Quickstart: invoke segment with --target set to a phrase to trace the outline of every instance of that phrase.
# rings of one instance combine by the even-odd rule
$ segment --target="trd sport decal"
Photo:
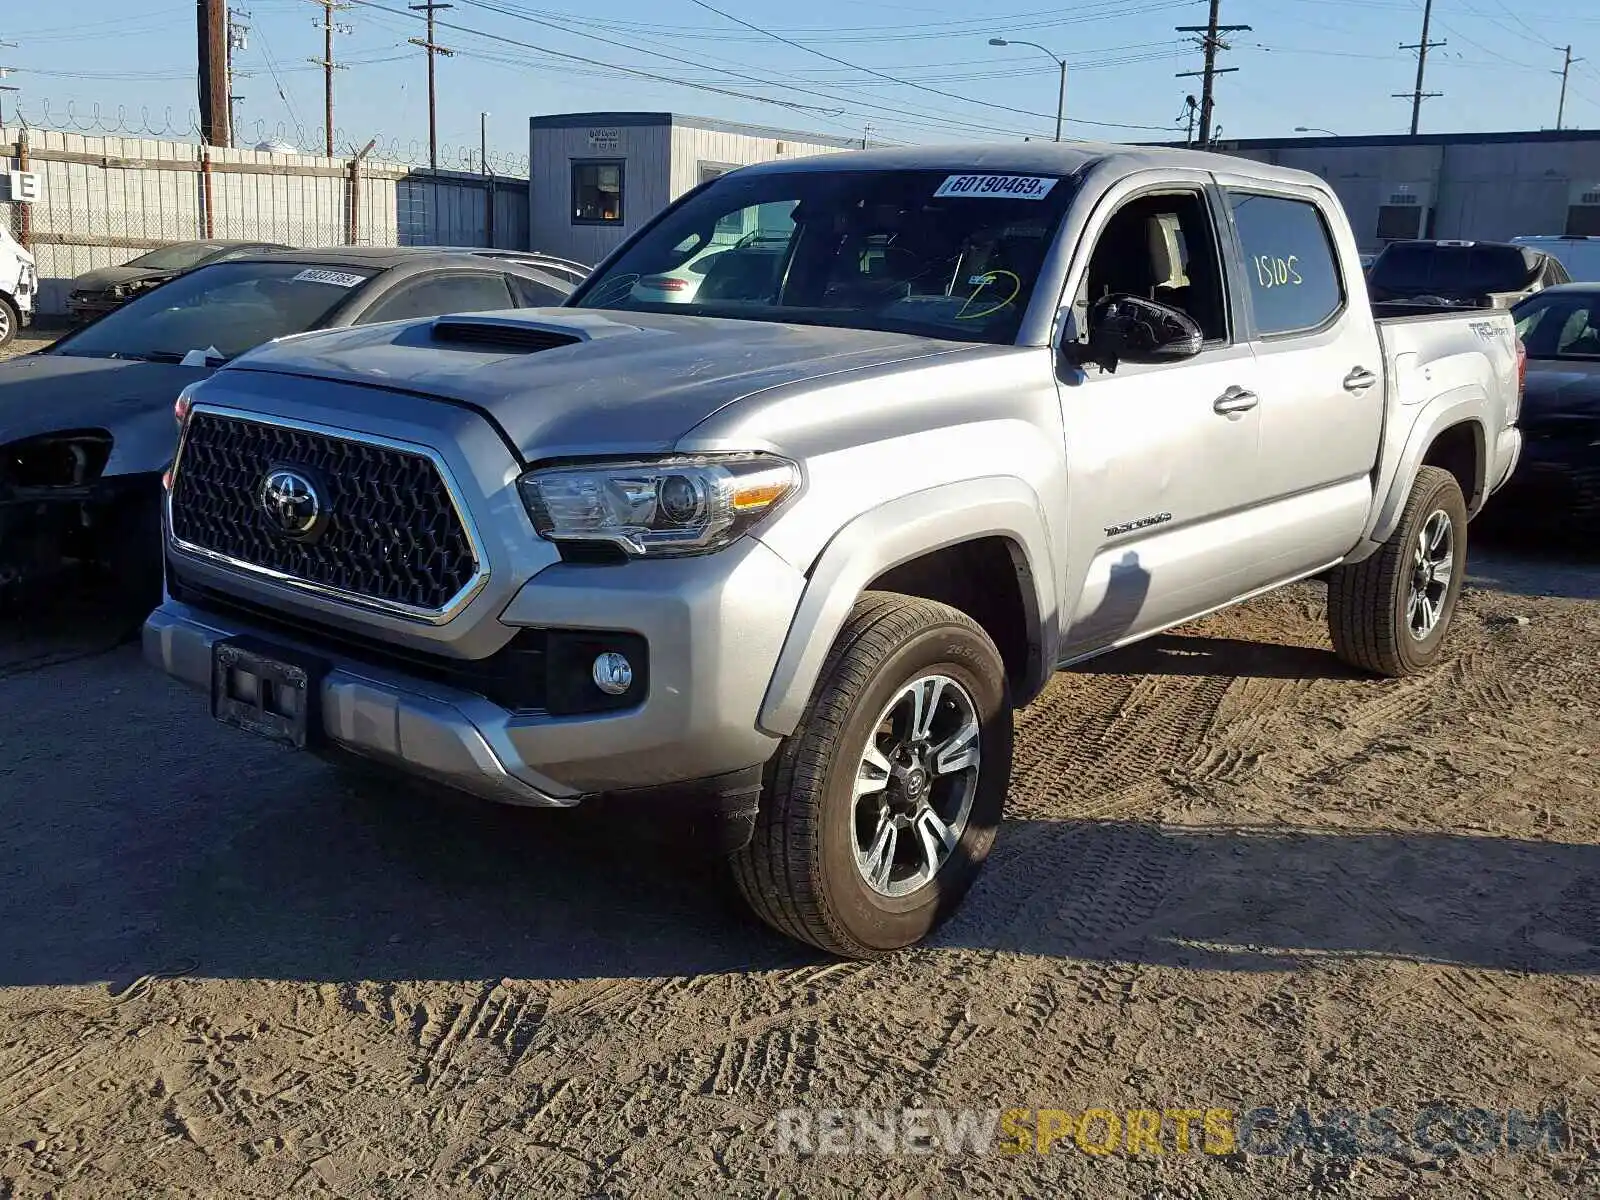
[[[1107,536],[1116,536],[1136,530],[1164,523],[1172,520],[1172,513],[1162,513],[1104,528]]]

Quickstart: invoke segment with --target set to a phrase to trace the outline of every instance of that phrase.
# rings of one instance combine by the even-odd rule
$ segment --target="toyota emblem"
[[[291,538],[305,539],[317,531],[324,517],[322,501],[313,483],[303,474],[290,468],[274,468],[265,475],[260,492],[261,508],[276,532]]]

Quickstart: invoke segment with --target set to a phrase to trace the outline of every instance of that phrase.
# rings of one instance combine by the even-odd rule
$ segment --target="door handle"
[[[1257,406],[1259,399],[1254,393],[1235,385],[1230,387],[1214,401],[1213,408],[1215,412],[1232,417],[1239,415]]]
[[[1368,369],[1361,367],[1355,367],[1343,380],[1344,389],[1353,393],[1363,391],[1375,385],[1378,381],[1377,375]]]

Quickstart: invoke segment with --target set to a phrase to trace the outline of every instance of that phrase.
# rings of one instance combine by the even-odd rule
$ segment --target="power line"
[[[764,87],[785,87],[791,91],[824,99],[845,107],[824,110],[783,101],[764,100],[769,103],[779,103],[790,107],[821,114],[826,118],[840,116],[849,111],[855,111],[861,116],[860,109],[866,109],[895,116],[907,115],[923,118],[964,133],[1011,133],[1020,137],[1026,135],[1014,131],[996,130],[992,124],[981,124],[937,108],[924,111],[908,108],[902,102],[897,104],[891,99],[888,105],[870,103],[872,96],[845,99],[831,93],[791,83],[781,78],[764,77],[737,70],[730,70],[641,45],[637,42],[629,43],[578,30],[574,30],[524,11],[483,0],[462,0],[467,4],[501,15],[514,16],[525,21],[580,36],[609,45],[643,52],[657,58],[702,70],[711,70],[726,78],[730,77]],[[716,92],[726,90],[676,77],[668,81],[683,85],[708,87]],[[468,31],[484,37],[501,40],[500,35],[491,35],[478,31]],[[913,125],[909,127],[927,129],[927,125]],[[848,105],[857,105],[856,110],[849,110]],[[544,53],[555,53],[547,50],[540,50]]]
[[[704,0],[690,0],[694,4],[728,20],[808,53],[873,76],[894,84],[980,106],[1027,116],[1040,117],[1042,114],[976,99],[897,77],[875,69],[861,66],[760,27],[715,7]],[[1112,128],[1166,131],[1164,127],[1078,119],[1075,123]]]
[[[590,65],[611,73],[627,75],[639,78],[776,106],[795,111],[818,113],[838,111],[820,109],[815,107],[710,85],[691,82],[637,68],[628,67],[584,56],[534,45],[503,35],[490,33],[457,24],[440,21],[439,26],[555,58]],[[373,0],[350,0],[353,4],[397,15],[406,15],[403,11],[388,7]]]
[[[1439,97],[1442,93],[1427,93],[1423,91],[1426,63],[1429,49],[1446,45],[1446,41],[1430,42],[1429,37],[1433,0],[1425,0],[1421,35],[1419,43],[1412,45],[1401,45],[1399,49],[1413,49],[1417,51],[1417,67],[1415,87],[1411,93],[1397,93],[1393,98],[1410,99],[1412,103],[1410,130],[1411,136],[1416,136],[1419,129],[1421,104],[1424,99]]]
[[[1239,68],[1217,68],[1216,57],[1219,50],[1228,50],[1232,47],[1220,36],[1226,33],[1251,31],[1250,25],[1220,25],[1220,0],[1210,0],[1208,23],[1205,27],[1193,26],[1177,27],[1177,32],[1202,34],[1199,41],[1204,53],[1204,67],[1202,71],[1177,73],[1179,78],[1202,76],[1203,82],[1199,116],[1199,137],[1201,146],[1209,146],[1211,141],[1214,106],[1214,83],[1216,75],[1236,72]]]

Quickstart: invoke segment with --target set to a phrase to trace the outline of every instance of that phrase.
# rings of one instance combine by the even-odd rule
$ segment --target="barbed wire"
[[[64,109],[56,109],[46,97],[38,102],[39,108],[33,108],[33,102],[16,104],[13,109],[20,121],[30,127],[62,132],[108,135],[121,135],[176,139],[199,137],[198,121],[192,110],[183,118],[177,118],[170,107],[163,110],[159,121],[153,119],[149,108],[141,106],[135,119],[126,106],[117,106],[113,114],[98,103],[89,104],[87,112],[80,110],[77,102],[68,100]]]
[[[134,111],[123,105],[110,110],[97,103],[82,106],[70,100],[61,108],[47,98],[16,105],[12,110],[21,123],[36,129],[102,136],[122,136],[198,141],[200,134],[198,116],[193,109],[180,117],[169,107],[155,114],[146,106]],[[326,143],[321,125],[305,131],[302,145],[301,131],[291,131],[286,123],[257,119],[239,122],[233,134],[239,149],[273,146],[293,147],[278,152],[320,157]],[[377,142],[367,160],[417,167],[428,166],[428,147],[422,140],[359,133],[335,127],[335,157],[351,158],[370,140]],[[479,147],[440,145],[437,156],[440,169],[476,173],[482,169]],[[529,155],[490,150],[487,156],[489,170],[500,176],[527,178],[530,167]]]

